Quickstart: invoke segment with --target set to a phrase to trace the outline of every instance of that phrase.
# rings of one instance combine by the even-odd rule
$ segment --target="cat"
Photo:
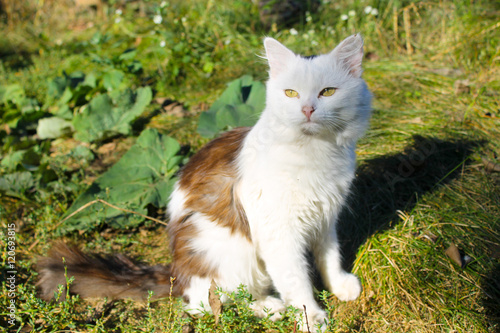
[[[58,284],[65,284],[60,275],[65,271],[60,257],[65,257],[68,275],[76,277],[70,289],[84,297],[95,296],[142,298],[151,289],[158,298],[170,294],[170,277],[175,277],[172,293],[185,299],[186,309],[192,313],[210,310],[208,299],[212,280],[224,291],[234,291],[243,283],[255,299],[251,306],[257,316],[273,315],[273,319],[279,319],[286,307],[291,305],[306,312],[309,326],[301,319],[300,324],[303,331],[316,326],[325,330],[328,316],[314,298],[308,253],[312,253],[326,288],[341,300],[348,301],[356,299],[363,290],[359,279],[342,268],[336,223],[350,190],[355,171],[355,145],[368,127],[371,110],[371,94],[362,76],[363,39],[357,34],[345,39],[329,53],[317,56],[305,57],[297,55],[275,39],[265,37],[264,44],[269,70],[269,77],[266,87],[266,106],[255,126],[230,130],[210,142],[191,158],[181,171],[168,205],[170,244],[173,262],[167,267],[147,267],[137,264],[122,256],[101,256],[84,254],[61,243],[53,249],[49,257],[39,260],[40,286],[43,298],[51,298]]]

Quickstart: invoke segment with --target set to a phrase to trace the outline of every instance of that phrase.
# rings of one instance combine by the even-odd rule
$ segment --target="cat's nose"
[[[312,114],[315,110],[315,108],[311,106],[303,106],[302,109],[302,111],[307,118],[309,122]]]

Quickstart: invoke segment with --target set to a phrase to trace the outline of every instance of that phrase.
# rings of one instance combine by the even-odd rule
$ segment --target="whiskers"
[[[344,119],[337,113],[331,113],[326,116],[323,117],[320,122],[322,126],[330,132],[337,133],[337,134],[343,132],[348,126],[350,122],[348,120]]]
[[[326,115],[322,115],[316,119],[309,121],[305,121],[301,123],[300,128],[301,132],[306,136],[329,135],[338,135],[344,132],[352,120],[343,119],[340,115],[336,114],[330,114]]]

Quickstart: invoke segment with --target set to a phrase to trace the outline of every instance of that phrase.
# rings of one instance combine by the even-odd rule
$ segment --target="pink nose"
[[[310,106],[304,106],[303,108],[302,106],[302,111],[307,118],[308,120],[309,121],[313,112],[315,111],[314,107]]]

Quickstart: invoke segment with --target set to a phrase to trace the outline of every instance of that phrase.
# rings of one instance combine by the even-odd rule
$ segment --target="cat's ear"
[[[345,66],[350,72],[353,76],[358,78],[361,77],[362,71],[363,45],[363,40],[360,34],[356,34],[346,38],[331,52],[332,57],[333,56]]]
[[[286,69],[287,65],[290,61],[297,56],[290,50],[273,38],[268,37],[264,39],[264,45],[266,52],[266,57],[268,61],[270,68],[270,77],[276,77],[280,73]]]

